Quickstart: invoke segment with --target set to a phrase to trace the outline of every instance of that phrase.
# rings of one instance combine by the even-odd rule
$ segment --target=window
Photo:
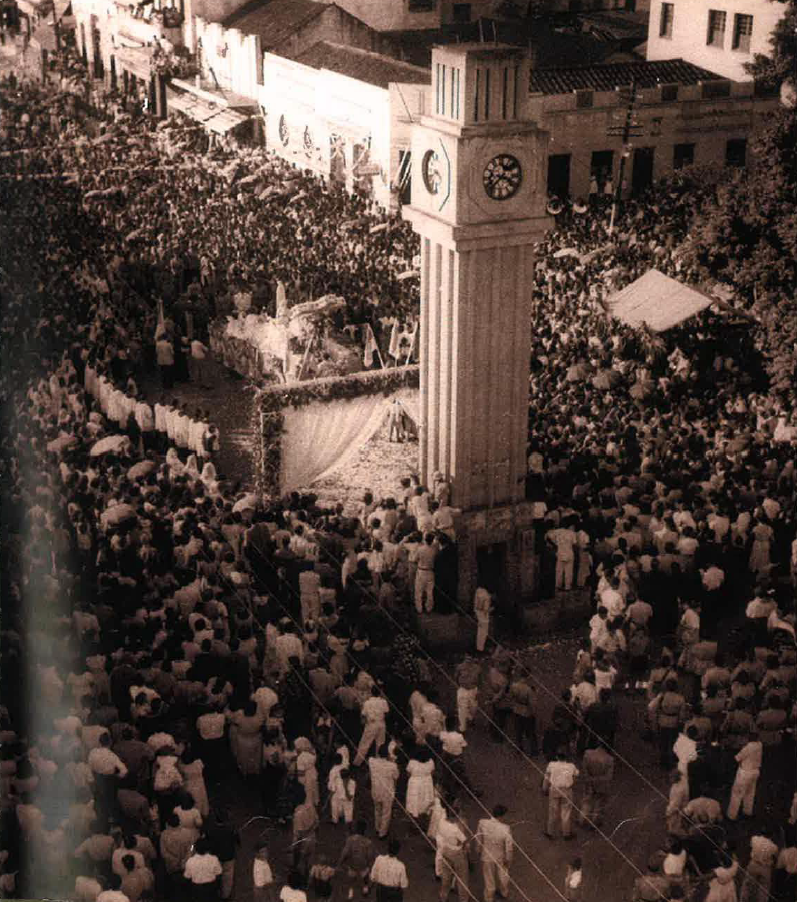
[[[747,140],[744,138],[730,139],[726,142],[725,162],[727,166],[742,167],[746,166],[746,158]]]
[[[408,12],[426,12],[433,11],[435,7],[435,0],[408,0]]]
[[[661,98],[662,102],[673,102],[677,101],[679,88],[678,84],[661,85]]]
[[[726,24],[726,11],[709,10],[707,45],[723,48]]]
[[[576,90],[576,109],[592,108],[593,104],[593,91],[589,90]]]
[[[736,14],[734,18],[733,49],[744,52],[750,52],[750,44],[753,27],[753,16],[744,14]]]
[[[471,3],[455,3],[453,6],[452,16],[455,23],[467,23],[471,21]]]
[[[660,25],[660,37],[671,39],[673,35],[674,4],[669,2],[665,2],[661,4]]]
[[[694,161],[694,150],[695,146],[692,142],[687,144],[678,144],[674,146],[673,159],[673,167],[675,170],[691,165]]]
[[[730,81],[724,80],[719,80],[701,83],[701,93],[702,99],[720,99],[730,97],[731,85]]]

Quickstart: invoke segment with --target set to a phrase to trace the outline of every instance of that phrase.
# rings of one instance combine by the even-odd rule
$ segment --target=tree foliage
[[[751,142],[751,158],[746,169],[729,172],[696,217],[684,251],[685,260],[703,276],[730,284],[737,296],[743,299],[759,321],[759,343],[768,360],[768,369],[773,390],[790,394],[797,392],[797,109],[783,107],[767,117]],[[757,78],[776,88],[797,72],[797,0],[770,0],[784,6],[784,15],[772,36],[772,56],[757,55],[748,70]]]

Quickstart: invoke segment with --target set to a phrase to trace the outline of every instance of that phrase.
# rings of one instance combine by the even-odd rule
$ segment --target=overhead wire
[[[667,796],[629,761],[617,751],[616,747],[608,742],[589,725],[576,707],[569,707],[568,709],[581,726],[595,738],[636,775],[665,802],[669,802]],[[500,729],[481,706],[476,707],[481,712],[490,725],[508,740],[529,762],[538,771],[536,763],[525,754],[502,729]],[[524,663],[523,670],[558,704],[560,700],[544,681],[534,675],[530,666]],[[476,618],[447,593],[443,590],[439,590],[447,601],[467,619],[471,620],[474,625],[478,626]],[[702,825],[685,815],[682,815],[690,825],[701,832],[717,850],[724,851],[719,843],[705,831]],[[453,685],[457,685],[447,671],[439,665],[432,656],[425,652],[429,660]],[[740,872],[747,876],[761,888],[764,888],[753,875],[748,875],[748,871],[740,866]],[[611,841],[600,829],[595,828],[600,835]],[[771,893],[767,893],[767,898],[774,899]],[[594,827],[593,823],[587,818],[588,823]],[[583,814],[574,806],[581,817]],[[325,552],[334,560],[331,553]]]
[[[359,743],[355,743],[353,737],[346,734],[333,714],[320,700],[310,685],[295,669],[294,672],[321,709],[333,719],[335,726],[344,737],[352,749],[356,749]],[[519,850],[523,856],[564,902],[567,902],[567,898],[544,871],[532,860],[512,836],[513,846]],[[470,792],[472,797],[482,808],[489,818],[492,814],[443,758],[432,748],[428,746],[429,750],[461,785]],[[436,850],[436,844],[420,826],[395,794],[394,798],[401,809],[423,834],[430,846]],[[509,881],[517,890],[525,902],[531,902],[530,898],[510,874]],[[219,571],[220,577],[226,581],[235,595],[244,600],[244,604],[251,610],[244,598],[231,581]],[[302,625],[289,613],[286,605],[282,604],[275,598],[277,602],[296,628],[302,631]],[[393,702],[385,697],[385,700],[407,724],[411,728],[412,724]],[[282,577],[270,562],[266,561],[282,581],[296,594],[289,582]],[[465,883],[465,888],[473,902],[479,902]],[[359,665],[347,649],[347,655],[360,670]],[[495,864],[502,865],[494,857],[490,856]],[[457,882],[461,882],[457,876]]]

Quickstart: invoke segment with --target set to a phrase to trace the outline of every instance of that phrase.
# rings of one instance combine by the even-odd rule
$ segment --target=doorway
[[[635,197],[639,195],[649,188],[653,181],[654,151],[654,147],[643,147],[634,149],[632,173],[632,193]]]
[[[570,189],[570,176],[571,154],[555,154],[548,157],[547,191],[549,195],[553,195],[564,201],[568,197]]]
[[[506,614],[510,612],[511,604],[510,590],[507,570],[508,556],[508,542],[497,542],[477,547],[477,578],[478,586],[484,587],[491,593],[496,613],[501,614]]]

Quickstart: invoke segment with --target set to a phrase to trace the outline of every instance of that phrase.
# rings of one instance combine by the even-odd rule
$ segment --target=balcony
[[[176,47],[183,46],[183,13],[180,7],[167,7],[160,9],[147,8],[146,15],[140,6],[116,1],[118,29],[120,35],[140,44],[147,45],[156,41],[167,41]]]

